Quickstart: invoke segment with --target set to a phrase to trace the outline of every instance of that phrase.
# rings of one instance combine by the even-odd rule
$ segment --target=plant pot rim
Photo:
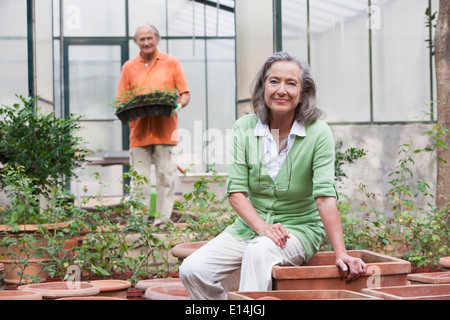
[[[446,257],[444,257],[440,258],[439,262],[442,267],[445,268],[450,268],[450,256]]]
[[[91,296],[96,295],[100,293],[100,288],[94,284],[86,282],[79,282],[71,283],[63,281],[58,282],[37,283],[19,286],[17,290],[22,290],[26,291],[37,292],[41,294],[44,298],[53,299],[65,297],[84,296]]]
[[[412,274],[408,274],[407,276],[407,280],[420,283],[427,284],[425,283],[432,284],[442,284],[440,283],[450,284],[450,271],[445,271],[441,272],[419,273]]]
[[[42,296],[40,293],[22,290],[0,290],[0,300],[42,300]]]
[[[180,282],[169,282],[164,284],[162,283],[148,288],[145,293],[145,298],[148,300],[190,300],[186,287]]]
[[[5,232],[18,233],[12,230],[13,227],[17,227],[21,230],[17,232],[34,232],[38,231],[40,227],[45,227],[49,230],[53,230],[57,227],[64,227],[68,225],[68,222],[57,222],[59,223],[55,223],[33,224],[20,224],[16,225],[6,224],[0,224],[0,232]]]
[[[181,279],[179,278],[157,278],[153,279],[150,279],[142,280],[137,283],[135,288],[142,291],[146,291],[148,288],[158,286],[162,284],[160,283],[181,283]]]
[[[100,288],[100,292],[112,291],[119,290],[125,290],[131,287],[131,282],[123,280],[113,279],[107,279],[103,280],[94,280],[88,281],[88,282],[93,284]]]

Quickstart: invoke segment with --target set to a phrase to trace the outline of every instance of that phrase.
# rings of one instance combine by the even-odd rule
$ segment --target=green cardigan
[[[337,197],[334,176],[334,141],[332,133],[328,125],[324,122],[319,120],[305,127],[306,137],[297,136],[288,154],[290,164],[287,169],[285,160],[272,185],[285,185],[290,170],[290,185],[288,191],[280,191],[262,186],[260,180],[260,170],[267,170],[263,157],[263,146],[262,137],[254,135],[254,129],[259,119],[253,113],[242,117],[236,121],[233,130],[233,139],[230,152],[226,190],[227,194],[241,192],[248,195],[248,199],[261,217],[269,224],[280,223],[300,240],[306,251],[306,259],[308,260],[318,251],[325,232],[316,204],[315,198],[322,196]],[[250,240],[259,236],[240,217],[224,231],[231,233],[238,240]],[[262,175],[263,179],[271,179],[269,176]]]

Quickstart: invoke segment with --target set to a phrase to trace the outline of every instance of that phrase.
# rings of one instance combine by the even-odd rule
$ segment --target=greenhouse
[[[0,257],[0,300],[9,285],[45,285],[52,278],[106,281],[113,278],[126,282],[124,291],[138,290],[140,300],[172,299],[174,295],[150,292],[150,279],[175,279],[175,289],[185,291],[185,299],[199,298],[239,300],[266,298],[293,300],[326,299],[387,299],[382,289],[421,283],[416,277],[427,267],[443,280],[436,295],[450,299],[449,200],[450,194],[448,94],[450,8],[446,0],[38,0],[0,0],[0,122],[0,231],[2,235]],[[268,230],[299,240],[305,257],[297,268],[330,264],[337,269],[326,278],[343,277],[327,254],[342,250],[346,266],[361,261],[366,274],[343,289],[330,280],[326,286],[284,276],[283,262],[270,267],[270,290],[248,290],[244,265],[223,280],[222,296],[200,295],[201,287],[210,285],[203,279],[191,279],[194,258],[185,259],[195,251],[199,266],[204,245],[225,234],[268,237]],[[175,101],[166,107],[167,115],[141,115],[126,121],[118,115],[142,95],[143,82],[157,91],[173,90]],[[43,240],[31,239],[39,258],[21,257],[9,250],[17,244],[18,225],[36,226],[27,236],[44,233]],[[341,228],[324,216],[322,198],[333,198]],[[30,261],[44,267],[37,275],[25,276]],[[379,291],[373,293],[367,277],[373,269]],[[305,74],[312,75],[314,92],[306,94]],[[296,110],[280,111],[290,99],[298,99]],[[242,207],[245,203],[257,217],[255,226]],[[312,99],[310,105],[321,117],[299,110]],[[291,226],[286,219],[306,222],[307,228]],[[86,296],[99,296],[96,285],[74,291],[94,290]],[[278,88],[270,105],[269,88]],[[283,135],[287,114],[290,129]],[[265,111],[258,109],[259,99],[264,101]],[[297,220],[286,214],[300,211]],[[48,223],[55,229],[51,232],[41,226]],[[315,291],[285,293],[287,289]],[[15,289],[37,293],[32,287]],[[296,98],[293,86],[301,88]],[[20,280],[8,279],[14,273]],[[39,293],[43,299],[56,299]]]

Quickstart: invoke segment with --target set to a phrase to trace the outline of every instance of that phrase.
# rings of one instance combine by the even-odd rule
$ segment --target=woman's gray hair
[[[316,85],[314,80],[312,77],[309,65],[292,54],[287,52],[278,52],[268,58],[259,71],[252,83],[251,96],[251,101],[255,112],[263,124],[269,124],[271,120],[270,117],[270,110],[266,103],[264,98],[265,92],[265,81],[269,73],[269,71],[273,63],[280,61],[294,62],[299,66],[300,70],[299,78],[300,78],[302,90],[301,93],[302,100],[296,108],[295,112],[294,119],[303,124],[309,124],[322,117],[323,115],[322,111],[316,107]]]
[[[158,42],[159,42],[160,38],[161,39],[159,31],[155,26],[149,23],[146,23],[139,25],[136,30],[135,34],[133,38],[136,43],[137,39],[137,34],[140,29],[144,27],[151,27],[153,29]]]

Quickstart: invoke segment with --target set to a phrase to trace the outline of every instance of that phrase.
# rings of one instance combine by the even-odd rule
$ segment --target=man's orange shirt
[[[189,92],[189,89],[185,74],[179,61],[176,57],[157,51],[156,58],[151,65],[150,65],[139,56],[126,62],[123,66],[116,97],[120,101],[124,101],[128,99],[130,90],[138,90],[143,93],[157,89],[172,91],[176,89],[180,95]],[[177,125],[177,115],[172,117],[162,116],[141,118],[130,122],[130,148],[158,144],[174,145],[178,144]]]

